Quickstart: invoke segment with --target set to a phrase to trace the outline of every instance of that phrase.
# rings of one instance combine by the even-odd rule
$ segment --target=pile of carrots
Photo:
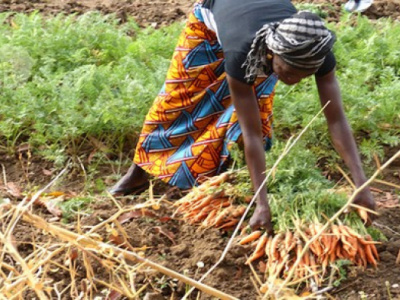
[[[173,215],[180,215],[185,222],[192,224],[198,224],[204,228],[214,227],[225,230],[231,230],[239,222],[240,218],[245,212],[246,206],[242,204],[237,204],[237,199],[231,195],[228,195],[224,190],[218,189],[218,186],[229,180],[230,176],[228,173],[223,173],[218,176],[206,181],[192,192],[173,204],[178,207]]]
[[[239,245],[251,244],[254,251],[245,263],[249,264],[258,259],[265,259],[265,270],[268,278],[285,278],[292,269],[297,258],[301,257],[301,263],[297,265],[291,282],[308,282],[311,278],[317,286],[321,285],[330,265],[339,260],[347,260],[358,266],[366,268],[368,264],[376,267],[379,256],[373,240],[369,235],[363,236],[337,220],[337,224],[333,224],[316,239],[309,247],[302,257],[301,254],[306,243],[320,232],[323,225],[317,221],[304,223],[291,229],[284,229],[273,236],[269,236],[261,231],[247,232],[247,228],[243,228],[239,238]],[[174,214],[180,216],[186,223],[199,225],[205,228],[214,227],[226,230],[234,229],[242,216],[251,197],[239,195],[231,188],[229,181],[235,180],[233,174],[223,173],[206,181],[174,204],[177,208]]]
[[[355,265],[366,268],[369,263],[376,268],[379,258],[375,243],[370,236],[363,237],[347,226],[341,224],[339,225],[332,225],[329,230],[320,235],[311,245],[301,258],[301,262],[294,272],[295,275],[292,281],[301,282],[309,278],[313,278],[315,283],[320,286],[330,264],[340,259],[349,260]],[[248,264],[262,257],[266,257],[266,273],[274,278],[284,278],[290,271],[294,267],[294,263],[302,252],[306,242],[316,235],[321,230],[322,224],[311,224],[303,231],[297,231],[294,234],[290,231],[278,233],[272,237],[268,237],[267,234],[260,231],[255,231],[248,234],[243,234],[239,243],[241,245],[252,244],[254,248],[253,252],[246,262]]]

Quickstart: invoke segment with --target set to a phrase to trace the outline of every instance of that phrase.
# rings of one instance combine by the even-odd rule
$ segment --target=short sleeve
[[[202,7],[206,8],[211,9],[211,8],[213,4],[214,0],[204,0],[202,3]]]
[[[246,60],[246,56],[244,53],[238,52],[226,52],[224,53],[225,59],[225,70],[228,75],[244,83],[248,84],[252,84],[252,82],[249,83],[245,78],[246,74],[246,67],[244,66],[243,65]]]
[[[315,76],[320,77],[324,76],[330,72],[335,68],[336,64],[336,60],[334,55],[332,51],[330,51],[325,58],[325,61],[315,74]]]

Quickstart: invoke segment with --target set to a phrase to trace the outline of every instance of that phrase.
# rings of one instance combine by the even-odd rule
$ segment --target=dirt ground
[[[157,262],[194,278],[199,278],[203,272],[218,260],[227,242],[228,234],[215,230],[200,231],[195,227],[183,224],[178,220],[170,219],[170,211],[158,211],[145,218],[134,218],[122,224],[123,228],[129,235],[129,243],[137,247],[146,246],[150,247],[145,256]],[[384,233],[388,240],[379,246],[381,261],[377,269],[358,270],[354,267],[348,270],[347,279],[337,288],[330,291],[331,298],[340,299],[362,299],[360,292],[364,292],[368,299],[400,299],[400,267],[394,264],[400,248],[400,218],[399,191],[384,185],[374,184],[374,196],[380,206],[381,215],[376,221],[376,226]],[[12,0],[0,0],[0,11],[17,12],[30,12],[37,10],[49,14],[63,13],[68,14],[75,13],[79,14],[92,10],[98,10],[104,13],[115,13],[123,21],[130,17],[134,17],[140,25],[159,27],[184,18],[194,1],[188,0],[149,1],[137,0],[84,0],[80,1],[70,0],[36,0],[32,1]],[[251,270],[244,266],[245,256],[248,252],[246,247],[235,246],[221,266],[205,281],[212,286],[242,299],[257,299],[257,293],[250,279]],[[0,163],[9,183],[14,181],[16,191],[4,190],[4,176],[0,183],[0,196],[14,197],[11,195],[35,186],[42,187],[48,183],[55,174],[52,164],[38,160],[22,158],[0,154]],[[160,286],[161,275],[140,274],[134,279],[138,287],[149,282],[153,285],[146,290],[157,293],[151,299],[171,299],[171,295],[175,295],[177,300],[185,291],[185,286],[169,280]],[[17,248],[23,257],[30,255],[34,249],[34,243],[40,242],[44,244],[52,238],[34,229],[29,225],[21,222],[14,231]],[[82,228],[93,226],[117,212],[115,204],[108,198],[104,199],[99,199],[90,209],[94,212],[80,220]],[[387,1],[375,0],[374,5],[364,14],[373,19],[388,16],[400,19],[400,1]],[[328,13],[328,20],[337,20],[341,14],[341,6],[345,1],[308,0],[298,2],[319,3]],[[76,174],[69,174],[63,189],[79,192],[83,187],[83,177]],[[400,162],[396,162],[385,173],[384,180],[400,185]],[[66,269],[53,274],[53,280],[59,283],[70,276]],[[43,208],[36,208],[34,212],[50,220],[54,217]],[[101,278],[108,278],[99,264],[93,262],[97,275]],[[79,283],[86,277],[85,268],[81,268],[76,279]],[[119,201],[120,205],[132,204],[132,198],[128,197]],[[109,232],[99,232],[105,239],[109,239]],[[387,155],[395,154],[393,148]],[[63,282],[62,287],[68,286],[68,282]],[[114,170],[105,170],[109,175]],[[70,226],[77,226],[73,221]],[[255,263],[256,272],[259,269]],[[111,180],[107,184],[111,185]]]
[[[215,229],[203,230],[186,224],[180,220],[172,218],[172,210],[170,206],[163,206],[161,210],[146,209],[145,217],[137,216],[119,219],[122,227],[128,237],[129,244],[136,248],[146,246],[145,256],[151,260],[195,279],[199,279],[204,272],[217,262],[227,243],[230,234]],[[400,249],[400,212],[399,195],[400,191],[383,184],[375,183],[372,185],[374,197],[378,204],[380,216],[375,222],[374,226],[382,231],[387,239],[378,248],[381,260],[377,269],[370,268],[363,270],[353,267],[346,268],[347,272],[346,279],[336,288],[329,291],[330,299],[347,299],[351,300],[366,299],[380,300],[387,299],[400,299],[400,267],[395,262]],[[250,278],[252,274],[251,269],[243,264],[252,250],[248,247],[235,245],[229,252],[223,263],[204,281],[213,287],[242,299],[258,299],[258,294]],[[20,160],[10,157],[6,160],[0,160],[0,164],[5,168],[8,182],[14,182],[18,190],[24,190],[24,183],[42,187],[50,181],[55,174],[51,174],[52,166],[38,160],[32,160],[29,164],[25,154]],[[150,284],[142,294],[141,299],[180,299],[188,286],[146,269],[138,272],[134,281],[137,288]],[[90,206],[89,213],[82,216],[78,223],[76,219],[68,222],[67,227],[73,231],[86,231],[112,216],[118,211],[117,205],[109,198],[99,195]],[[29,257],[38,245],[56,244],[60,241],[55,239],[26,223],[20,222],[13,233],[17,248],[22,257]],[[400,160],[396,160],[384,173],[383,180],[400,185]],[[69,269],[60,269],[56,272],[49,273],[50,279],[58,283],[59,290],[68,287],[70,275]],[[68,192],[83,190],[82,178],[72,174],[56,190],[60,188]],[[98,279],[109,280],[110,275],[99,261],[92,260],[91,264]],[[54,220],[54,216],[42,207],[35,206],[34,212],[53,224],[67,226],[62,222]],[[79,266],[74,281],[83,283],[87,275],[80,253],[75,263]],[[149,196],[145,194],[140,198],[124,197],[117,200],[118,205],[125,207],[144,201]],[[181,192],[176,190],[170,191],[168,187],[161,185],[156,188],[159,193],[168,191],[168,200],[172,202],[182,196]],[[110,233],[105,227],[95,232],[106,242],[111,242]],[[259,262],[254,262],[254,268],[258,276],[263,279]],[[14,203],[18,203],[10,193],[0,189],[0,196],[10,197]],[[64,253],[57,258],[58,263],[64,264],[69,254]],[[387,149],[387,159],[400,149]],[[203,293],[199,299],[212,299]],[[25,294],[27,298],[32,298],[33,294]],[[62,299],[74,299],[74,297],[67,296]],[[361,292],[368,297],[361,298]],[[123,299],[121,296],[111,299]],[[112,170],[105,170],[109,175]],[[8,256],[6,261],[12,261]]]
[[[136,248],[147,247],[144,253],[146,258],[198,280],[203,273],[218,261],[227,243],[229,234],[215,229],[202,230],[171,217],[171,206],[163,206],[160,210],[147,209],[141,210],[139,214],[125,215],[117,218],[123,230],[118,229],[118,233],[125,231],[128,237],[128,243]],[[381,260],[377,269],[370,268],[363,270],[353,267],[347,268],[347,279],[343,281],[339,287],[329,291],[330,299],[347,299],[351,300],[366,299],[400,299],[400,267],[394,264],[400,248],[400,208],[398,195],[389,189],[373,193],[378,203],[381,216],[375,222],[375,226],[381,230],[388,240],[378,246]],[[206,279],[205,283],[240,299],[258,299],[258,294],[250,279],[252,272],[244,263],[251,250],[250,246],[234,245],[221,265]],[[187,286],[145,268],[136,272],[134,283],[137,289],[149,283],[139,299],[180,299],[185,292]],[[21,256],[27,259],[41,245],[58,244],[60,241],[24,222],[19,222],[13,233],[15,244]],[[92,213],[84,215],[80,218],[78,226],[77,220],[69,222],[67,226],[72,231],[86,232],[118,212],[118,206],[108,198],[100,197],[91,206]],[[57,272],[48,272],[47,279],[57,283],[59,291],[67,288],[70,282],[71,271],[67,268],[63,269],[57,268]],[[78,251],[75,263],[77,267],[74,280],[81,292],[80,284],[86,280],[87,270],[82,260],[82,252]],[[110,274],[98,259],[90,259],[90,264],[96,275],[97,279],[105,281],[110,280]],[[34,212],[53,224],[65,227],[66,225],[54,220],[54,216],[42,207],[35,206]],[[104,227],[96,232],[104,242],[121,243],[111,238],[110,230]],[[118,205],[125,208],[142,200],[125,197],[117,200]],[[63,266],[72,254],[65,252],[53,259]],[[258,277],[263,280],[259,262],[255,262],[253,265]],[[175,192],[171,193],[170,201],[180,196]],[[203,293],[199,299],[212,299]],[[25,299],[34,297],[31,293],[26,293]],[[63,299],[75,299],[67,293]],[[5,260],[12,262],[12,259],[6,255]],[[361,291],[368,298],[361,298]],[[189,299],[197,299],[195,294]],[[111,299],[124,299],[120,296]]]
[[[152,26],[157,27],[168,24],[178,20],[183,20],[190,9],[195,0],[159,0],[155,1],[131,0],[35,0],[31,1],[17,0],[0,0],[0,12],[32,12],[36,10],[48,14],[55,14],[59,13],[70,14],[72,13],[81,14],[88,11],[96,10],[107,14],[114,13],[124,22],[128,17],[133,17],[141,26]],[[372,19],[383,17],[391,17],[396,19],[400,19],[400,0],[375,0],[373,5],[364,14]],[[294,3],[314,3],[320,5],[322,9],[328,13],[328,20],[333,21],[337,21],[342,14],[342,10],[341,6],[347,1],[343,0],[334,0],[330,1],[320,0],[295,0]]]

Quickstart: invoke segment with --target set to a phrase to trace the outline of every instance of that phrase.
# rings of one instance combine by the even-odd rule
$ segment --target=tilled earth
[[[86,12],[95,10],[106,14],[115,13],[121,21],[125,21],[128,17],[132,17],[142,26],[150,26],[157,27],[169,24],[179,20],[184,20],[186,15],[192,6],[197,1],[191,0],[158,0],[154,1],[132,0],[49,0],[35,0],[31,1],[17,0],[2,0],[0,3],[0,12],[28,12],[39,11],[48,14],[56,14],[60,13],[69,14],[81,14]],[[390,17],[396,19],[400,19],[400,0],[375,0],[373,5],[363,14],[373,19],[384,17]],[[330,1],[320,0],[296,0],[295,3],[313,3],[319,5],[328,15],[327,19],[330,21],[337,21],[342,14],[342,7],[346,0],[334,0]]]
[[[129,245],[135,248],[146,247],[142,254],[148,259],[194,279],[199,279],[203,273],[218,261],[227,243],[230,234],[214,229],[199,229],[198,227],[185,224],[180,220],[171,218],[172,209],[164,207],[160,210],[144,209],[118,217],[119,227],[115,229],[120,233],[125,231]],[[395,263],[400,247],[400,206],[385,208],[389,201],[393,201],[398,196],[388,193],[375,193],[375,198],[381,207],[379,211],[381,215],[376,221],[376,226],[382,230],[388,240],[378,246],[381,260],[377,269],[369,268],[364,270],[353,267],[346,268],[346,279],[336,288],[329,291],[330,299],[347,299],[351,300],[366,299],[400,299],[400,267]],[[252,272],[244,263],[252,250],[250,246],[241,246],[234,244],[222,264],[208,276],[204,283],[240,299],[258,299],[258,294],[251,280]],[[135,273],[134,284],[137,289],[147,285],[140,298],[151,299],[181,299],[188,287],[161,274],[143,268]],[[20,255],[25,258],[31,257],[38,246],[61,245],[60,241],[25,222],[20,221],[12,233],[14,242]],[[112,201],[103,197],[91,205],[92,213],[80,217],[79,224],[71,221],[67,226],[72,231],[85,232],[118,213],[118,206]],[[50,267],[46,279],[56,285],[59,290],[67,289],[71,281],[71,271],[67,268],[57,268],[57,271],[50,271],[55,268]],[[83,250],[76,251],[74,281],[79,291],[83,292],[82,287],[88,273],[87,264],[83,263]],[[99,259],[89,258],[91,267],[97,279],[107,281],[112,276]],[[113,237],[109,227],[105,226],[95,231],[102,241],[118,245],[120,241]],[[66,226],[54,221],[54,217],[43,208],[35,207],[34,212],[53,224],[60,226]],[[53,259],[61,265],[65,265],[72,252],[65,251]],[[130,196],[117,201],[123,207],[134,204]],[[260,271],[260,261],[253,263],[255,272],[262,282],[264,276]],[[4,259],[10,264],[15,264],[7,254]],[[202,292],[200,299],[213,299]],[[24,295],[31,299],[34,295],[30,292]],[[66,293],[64,299],[75,299]],[[197,292],[189,299],[196,299]],[[361,298],[362,293],[368,298]],[[103,285],[98,285],[100,291]],[[120,296],[112,299],[122,299]],[[1,226],[5,225],[0,221]]]

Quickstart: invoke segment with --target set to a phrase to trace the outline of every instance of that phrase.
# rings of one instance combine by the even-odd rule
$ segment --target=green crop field
[[[145,115],[155,96],[162,85],[177,38],[183,25],[177,24],[160,30],[140,29],[132,20],[120,26],[113,17],[93,13],[78,17],[61,15],[47,20],[38,14],[14,16],[10,25],[7,21],[8,14],[0,15],[0,70],[1,82],[0,105],[0,131],[1,149],[12,153],[19,145],[28,143],[36,154],[61,166],[70,155],[88,155],[84,151],[90,136],[105,144],[107,152],[121,154],[125,143],[133,148]],[[383,158],[385,145],[394,146],[399,145],[400,121],[400,82],[399,77],[400,55],[400,25],[386,18],[372,24],[364,16],[356,19],[357,27],[352,26],[353,19],[330,25],[337,35],[337,41],[334,49],[338,62],[337,71],[346,112],[356,136],[362,153],[368,162],[375,153]],[[315,86],[310,79],[292,87],[279,84],[274,106],[276,139],[283,139],[289,133],[297,133],[316,113],[320,107]],[[331,150],[324,119],[320,119],[307,135],[307,143],[319,157],[329,157],[330,162],[338,159]]]

